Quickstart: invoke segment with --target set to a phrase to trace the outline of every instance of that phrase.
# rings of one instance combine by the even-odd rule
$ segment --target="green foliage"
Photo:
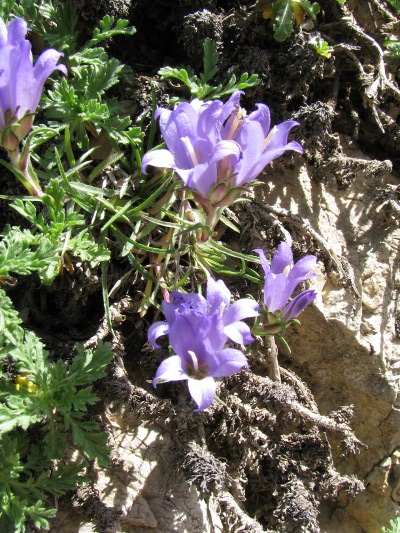
[[[60,258],[60,242],[51,242],[46,236],[39,234],[33,234],[31,230],[22,230],[18,227],[14,227],[6,226],[1,235],[2,239],[0,242],[0,276],[4,279],[10,279],[14,274],[27,275],[36,271],[43,281],[51,281],[57,275],[57,271]],[[54,274],[47,276],[50,271]]]
[[[170,78],[176,79],[188,88],[191,98],[198,98],[202,100],[206,98],[213,99],[222,98],[227,96],[239,89],[243,90],[258,85],[260,82],[258,75],[254,74],[243,73],[238,81],[234,73],[228,82],[225,86],[220,85],[216,86],[209,85],[208,82],[215,76],[218,71],[217,65],[219,61],[219,53],[217,52],[215,43],[211,39],[206,39],[204,43],[203,72],[199,76],[195,75],[190,67],[183,68],[179,69],[168,67],[161,68],[158,73],[163,81]]]
[[[55,510],[45,508],[43,504],[50,494],[60,496],[86,479],[79,474],[86,465],[80,461],[64,464],[59,461],[64,454],[68,443],[68,434],[71,434],[73,444],[81,449],[85,457],[90,460],[97,458],[101,465],[108,464],[108,451],[105,445],[107,434],[100,432],[99,424],[83,419],[88,406],[98,401],[89,384],[105,375],[105,369],[112,356],[110,345],[102,344],[94,351],[77,346],[77,354],[70,365],[59,361],[51,364],[42,344],[33,333],[28,332],[24,341],[12,353],[18,373],[15,386],[5,379],[0,379],[0,505],[0,524],[12,523],[16,531],[24,531],[27,516],[39,527],[48,528],[48,518],[54,516]],[[32,437],[40,440],[40,446],[29,441],[26,430],[36,423],[40,423],[42,436]]]
[[[132,169],[122,149],[130,146],[136,162],[140,164],[139,149],[143,135],[139,127],[132,127],[131,118],[121,116],[119,103],[106,95],[124,76],[127,82],[130,70],[107,54],[101,43],[118,35],[133,35],[135,30],[127,21],[105,16],[94,30],[92,38],[82,48],[78,46],[76,3],[52,0],[14,2],[6,0],[0,4],[0,14],[6,21],[15,16],[25,17],[33,33],[43,38],[43,44],[64,52],[63,62],[69,69],[68,79],[57,75],[49,95],[43,99],[46,115],[53,121],[45,126],[35,126],[23,147],[39,168],[37,175],[47,184],[44,196],[11,199],[10,206],[29,222],[29,229],[7,226],[0,231],[0,281],[4,286],[16,284],[16,277],[37,272],[43,283],[50,284],[72,257],[87,262],[94,267],[109,260],[110,253],[106,245],[108,234],[122,248],[128,244],[125,256],[137,269],[153,279],[152,274],[134,256],[139,249],[142,255],[152,252],[158,253],[161,246],[149,246],[152,228],[169,215],[165,210],[145,220],[145,210],[153,208],[169,186],[176,189],[170,180],[143,181],[127,195]],[[0,287],[0,532],[24,532],[28,520],[38,528],[48,528],[55,509],[48,509],[49,496],[61,496],[84,480],[83,472],[89,461],[96,460],[104,467],[110,460],[106,434],[88,411],[99,399],[93,391],[93,383],[104,376],[112,354],[110,345],[99,343],[96,349],[88,350],[78,344],[73,360],[65,361],[49,353],[36,335],[22,328],[21,320],[6,292]],[[96,181],[106,168],[120,161],[129,171],[122,186],[100,187]],[[91,160],[92,150],[88,150],[90,141],[96,141],[105,131],[115,150],[110,157],[94,165]],[[125,228],[132,229],[135,222],[141,239],[127,241]],[[103,267],[103,293],[107,296],[107,266]],[[13,174],[20,172],[7,161],[0,161]],[[75,149],[87,151],[75,158]],[[36,176],[29,162],[31,176]],[[91,165],[88,175],[82,173]]]
[[[42,441],[45,453],[48,457],[60,459],[67,445],[68,432],[71,432],[74,445],[82,448],[83,454],[90,460],[97,458],[102,465],[109,463],[107,449],[104,445],[107,437],[104,433],[99,432],[99,424],[85,420],[84,415],[88,406],[97,402],[98,398],[92,391],[91,383],[105,376],[106,367],[112,357],[111,345],[107,344],[99,344],[96,350],[84,350],[81,345],[77,345],[77,352],[71,364],[67,364],[60,360],[53,363],[49,362],[49,356],[44,347],[34,333],[27,331],[24,341],[12,350],[12,354],[18,374],[16,387],[7,382],[1,384],[3,403],[0,408],[0,434],[7,433],[18,427],[25,430],[41,420],[45,434]]]
[[[93,37],[77,52],[76,38],[77,34],[76,29],[77,22],[76,7],[70,2],[60,5],[56,1],[60,24],[64,19],[69,21],[68,35],[75,40],[73,45],[69,42],[65,48],[67,54],[64,61],[68,67],[69,73],[68,79],[60,78],[54,82],[53,88],[42,101],[47,117],[64,125],[66,121],[69,125],[71,139],[75,141],[80,150],[88,150],[90,137],[96,139],[103,130],[107,132],[110,140],[116,148],[120,144],[128,144],[133,139],[139,144],[142,135],[136,128],[132,136],[131,121],[129,117],[120,118],[121,107],[115,99],[107,99],[103,96],[111,88],[118,83],[121,77],[131,74],[130,69],[114,58],[110,58],[104,48],[98,45],[103,41],[118,35],[133,35],[136,29],[128,26],[128,21],[123,19],[115,21],[114,17],[106,15],[99,23],[100,28],[94,28]],[[65,39],[60,36],[61,41],[65,44]],[[57,48],[57,41],[51,43]],[[53,13],[54,8],[49,8],[49,12]],[[57,49],[62,49],[61,42]]]
[[[397,12],[400,13],[400,0],[386,0],[389,5]]]
[[[113,28],[115,18],[106,14],[99,23],[100,29],[95,27],[93,34],[93,38],[87,43],[86,47],[91,47],[95,46],[102,41],[110,38],[117,35],[133,35],[136,33],[136,29],[133,27],[128,27],[128,20],[122,19],[117,20]]]
[[[400,58],[400,40],[389,39],[384,42],[384,45],[387,49],[390,54],[396,58]]]
[[[23,341],[24,332],[21,326],[22,321],[21,320],[11,301],[4,291],[5,290],[0,289],[0,359],[10,354],[12,350]]]
[[[45,503],[50,495],[59,496],[75,488],[76,484],[85,480],[81,473],[87,464],[81,458],[66,463],[62,461],[67,449],[72,446],[79,449],[87,460],[97,459],[100,465],[108,465],[107,435],[101,431],[98,423],[86,419],[87,408],[98,401],[98,397],[93,393],[92,384],[106,375],[106,368],[112,357],[111,345],[99,343],[96,349],[84,349],[82,345],[76,346],[76,353],[70,363],[60,360],[52,361],[40,340],[33,332],[24,332],[19,318],[4,290],[0,289],[0,355],[6,365],[8,376],[0,373],[0,530],[6,532],[23,532],[28,518],[39,528],[49,528],[48,519],[55,515],[55,510],[46,508]],[[36,430],[31,433],[32,426]]]
[[[204,243],[197,243],[194,251],[193,258],[196,263],[208,273],[214,272],[221,276],[242,277],[259,284],[261,280],[259,273],[250,266],[251,263],[259,264],[259,260],[257,256],[244,254],[231,250],[217,242],[210,239]]]
[[[46,43],[49,47],[53,47],[60,51],[67,51],[71,52],[75,51],[76,42],[78,35],[76,31],[76,27],[78,20],[77,12],[73,2],[63,2],[60,0],[46,0],[42,1],[34,0],[4,0],[0,5],[0,16],[5,21],[9,21],[12,16],[24,18],[29,24],[30,29],[36,34],[45,39]]]
[[[3,0],[0,4],[0,16],[6,23],[9,19],[11,13],[15,10],[16,6],[16,0]],[[34,1],[31,0],[31,3],[34,3]]]
[[[388,528],[382,527],[381,529],[382,533],[400,533],[400,517],[396,517],[398,518],[392,519],[390,521],[390,528]]]
[[[32,448],[30,458],[27,454],[28,436],[22,432],[17,432],[12,436],[5,434],[0,436],[0,528],[2,532],[8,533],[25,531],[25,525],[27,518],[31,519],[37,528],[49,528],[48,518],[55,516],[56,509],[46,509],[43,502],[48,498],[47,485],[50,476],[43,470],[42,474],[37,477],[36,473],[38,466],[50,466],[50,462],[43,457],[39,457],[38,447]],[[74,488],[75,482],[70,487]]]
[[[313,46],[317,54],[321,56],[326,58],[330,58],[332,53],[334,50],[334,48],[330,46],[327,42],[318,36],[313,39],[310,42]]]
[[[314,20],[320,11],[320,5],[316,2],[311,3],[309,0],[276,0],[272,6],[271,18],[272,18],[274,33],[274,38],[279,42],[285,41],[293,32],[294,25],[296,18],[299,22],[305,13],[312,19]]]
[[[7,226],[1,235],[0,248],[0,276],[4,279],[11,278],[14,274],[25,275],[37,271],[43,283],[49,285],[59,273],[62,266],[63,256],[68,253],[84,261],[88,261],[93,268],[100,263],[109,259],[110,253],[103,244],[96,243],[92,238],[89,230],[85,225],[85,220],[83,215],[65,207],[64,202],[65,193],[60,180],[52,179],[46,189],[47,194],[42,200],[46,207],[45,212],[39,212],[33,202],[29,200],[16,199],[10,205],[31,224],[32,230]]]

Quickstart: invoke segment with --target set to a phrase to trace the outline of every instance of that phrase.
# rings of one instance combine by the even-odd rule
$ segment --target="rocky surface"
[[[354,174],[351,184],[339,192],[335,182],[313,183],[308,168],[274,168],[274,180],[268,181],[263,199],[266,203],[286,209],[301,216],[324,239],[318,246],[338,260],[343,269],[342,276],[335,267],[331,271],[332,259],[322,266],[317,279],[313,284],[321,293],[314,306],[303,313],[300,326],[294,326],[287,332],[292,354],[286,354],[284,361],[301,376],[310,388],[322,413],[328,414],[344,405],[354,405],[354,415],[350,423],[356,435],[368,448],[361,447],[358,454],[342,456],[340,441],[333,441],[332,452],[339,471],[348,474],[354,474],[365,482],[365,489],[351,501],[342,501],[340,506],[324,517],[324,531],[376,532],[398,512],[398,450],[400,441],[399,382],[399,348],[396,310],[398,285],[398,250],[399,228],[388,221],[380,192],[384,188],[396,187],[397,181],[391,173],[379,172],[368,173],[368,164],[363,171]],[[375,165],[365,155],[352,147],[351,139],[343,137],[341,145],[346,149],[346,156]],[[287,224],[296,226],[287,216]]]

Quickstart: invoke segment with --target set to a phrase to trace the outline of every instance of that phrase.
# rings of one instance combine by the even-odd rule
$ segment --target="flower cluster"
[[[25,137],[32,127],[33,117],[42,94],[44,84],[47,78],[57,69],[67,75],[67,71],[65,65],[57,65],[58,60],[63,54],[53,49],[49,49],[41,53],[34,66],[32,56],[30,42],[26,39],[27,25],[23,18],[14,18],[7,26],[0,18],[0,146],[8,151],[11,161],[25,176],[28,189],[32,194],[39,195],[40,187],[26,174],[27,158],[27,152],[22,158],[18,149],[20,141]]]
[[[160,381],[170,381],[187,380],[190,394],[198,407],[198,411],[203,410],[210,406],[214,400],[216,387],[215,379],[231,375],[248,365],[245,355],[239,350],[225,347],[228,339],[243,346],[253,342],[249,327],[242,319],[258,316],[258,304],[250,298],[243,298],[230,305],[231,293],[222,281],[209,279],[207,285],[207,297],[196,294],[185,294],[174,290],[171,294],[172,302],[162,302],[163,310],[166,320],[154,323],[149,329],[148,338],[153,347],[158,348],[157,339],[164,335],[168,335],[170,344],[175,354],[161,363],[153,381],[155,388]]]
[[[253,250],[258,254],[265,274],[264,297],[264,307],[259,320],[253,330],[258,335],[274,335],[283,336],[288,325],[293,322],[309,303],[313,301],[317,294],[314,290],[306,290],[302,292],[289,302],[288,301],[296,288],[300,283],[315,276],[311,271],[315,266],[317,259],[314,255],[305,256],[293,266],[293,255],[290,246],[283,241],[278,247],[275,253],[270,266],[262,249]]]
[[[257,104],[257,109],[247,116],[246,111],[240,107],[240,98],[242,91],[235,91],[225,104],[219,100],[204,102],[197,99],[189,103],[181,103],[172,111],[162,108],[157,108],[156,115],[159,119],[160,129],[168,149],[160,149],[149,152],[143,158],[142,170],[146,172],[148,165],[174,169],[193,194],[194,199],[203,209],[206,214],[206,224],[212,229],[218,219],[219,210],[231,204],[242,194],[246,185],[253,181],[271,161],[282,155],[287,149],[302,153],[303,149],[296,141],[288,142],[288,135],[291,129],[299,123],[289,120],[270,128],[270,112],[265,104]]]

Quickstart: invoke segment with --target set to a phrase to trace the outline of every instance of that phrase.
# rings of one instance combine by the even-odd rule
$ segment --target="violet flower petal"
[[[239,185],[245,184],[250,182],[258,176],[270,162],[279,157],[287,150],[293,150],[303,154],[303,148],[296,142],[287,143],[287,139],[290,129],[298,123],[294,121],[287,121],[276,126],[271,131],[272,137],[265,148],[265,139],[261,123],[250,121],[243,125],[235,139],[241,145],[243,152],[243,161],[241,164],[236,183]]]
[[[12,75],[15,76],[10,85],[13,91],[13,102],[8,108],[15,111],[19,105],[18,111],[14,114],[20,119],[28,111],[32,113],[35,111],[43,91],[43,85],[37,87],[32,64],[31,46],[30,42],[24,40],[19,47],[19,56],[15,66],[11,68]]]
[[[219,100],[215,100],[200,114],[198,124],[198,133],[203,139],[207,139],[212,145],[214,145],[221,140],[220,133],[216,125],[218,123],[221,112],[223,107],[223,103]]]
[[[183,380],[188,378],[185,367],[186,365],[184,360],[180,356],[175,355],[168,358],[161,362],[158,368],[155,376],[152,383],[155,388],[159,381],[178,381]]]
[[[214,400],[215,396],[216,388],[216,384],[213,378],[209,376],[198,380],[189,377],[188,382],[189,393],[199,408],[195,411],[197,412],[201,411],[211,406]]]
[[[63,54],[53,49],[47,49],[39,56],[33,68],[34,85],[30,99],[31,105],[30,111],[34,112],[38,104],[42,94],[45,81],[55,70],[60,70],[65,75],[67,75],[67,70],[65,65],[60,64],[59,66],[57,63]]]
[[[290,271],[288,275],[288,281],[293,281],[295,280],[304,281],[313,277],[315,277],[315,273],[311,272],[314,267],[315,267],[317,260],[316,256],[309,255],[302,258],[298,261],[296,263]]]
[[[15,82],[17,73],[15,67],[18,63],[19,59],[19,52],[17,48],[7,45],[1,50],[0,57],[0,105],[2,113],[2,116],[5,117],[7,111],[12,109],[15,114],[16,107],[14,91]],[[1,128],[5,128],[5,118],[4,117],[0,126]]]
[[[190,176],[186,181],[186,185],[200,193],[202,196],[206,196],[212,187],[216,184],[218,176],[217,163],[223,159],[230,158],[230,165],[232,168],[239,159],[241,155],[240,147],[233,141],[221,141],[215,146],[213,155],[209,161],[205,163],[197,165],[189,172]],[[182,178],[182,173],[178,169],[177,171]]]
[[[160,337],[168,334],[169,332],[169,326],[167,322],[163,321],[158,321],[151,325],[148,331],[148,340],[154,348],[161,348],[156,341]]]
[[[142,160],[142,172],[146,174],[147,172],[147,167],[151,166],[159,168],[174,168],[175,164],[174,157],[170,151],[165,149],[158,149],[146,153]]]
[[[214,280],[213,278],[209,278],[207,282],[207,301],[210,307],[214,311],[220,309],[222,304],[227,307],[230,303],[231,297],[231,293],[225,284],[222,280]]]
[[[234,322],[240,321],[246,318],[254,317],[258,316],[259,305],[256,301],[251,298],[242,298],[236,301],[231,305],[229,307],[223,317],[224,324],[228,324]]]
[[[200,358],[206,348],[213,350],[220,349],[223,345],[226,338],[220,321],[211,316],[205,316],[192,311],[183,316],[178,309],[175,313],[175,318],[169,329],[169,338],[170,344],[174,352],[182,357],[186,357],[189,351],[193,351]]]
[[[266,276],[264,288],[264,303],[269,312],[274,312],[282,309],[286,303],[291,293],[288,296],[287,291],[287,279],[284,273],[275,275],[271,273]]]
[[[251,121],[246,121],[235,138],[236,142],[240,145],[243,155],[236,168],[237,175],[235,179],[235,186],[241,186],[247,184],[257,177],[260,172],[264,169],[269,160],[264,161],[265,155],[263,152],[263,147],[265,139],[262,126],[259,122]]]
[[[300,153],[303,153],[303,149],[300,144],[294,141],[288,144],[288,136],[292,128],[300,124],[296,121],[292,120],[288,120],[279,124],[274,127],[274,133],[271,139],[266,148],[267,153],[269,151],[275,153],[280,151],[280,155],[284,153],[285,150],[289,149],[297,151]],[[279,156],[278,155],[274,155],[273,159]]]
[[[232,94],[225,104],[224,104],[220,114],[221,136],[222,139],[226,139],[230,138],[229,135],[229,118],[231,117],[232,113],[236,114],[239,109],[240,105],[240,98],[244,91],[238,90],[232,93]]]
[[[247,118],[247,120],[251,120],[259,122],[263,130],[264,138],[267,137],[270,130],[270,112],[268,107],[265,104],[259,103],[255,105],[257,105],[257,110],[252,112]]]
[[[27,31],[27,25],[26,21],[22,18],[13,18],[9,23],[7,29],[7,43],[13,46],[19,46],[21,42],[25,40],[25,38]]]
[[[317,295],[316,291],[312,290],[306,290],[298,295],[285,307],[281,313],[282,322],[286,323],[295,318],[314,300]]]
[[[278,274],[283,273],[286,267],[291,265],[293,261],[293,256],[291,248],[286,242],[281,242],[277,248],[272,260],[271,265],[271,272],[274,274]]]
[[[216,378],[221,377],[226,377],[231,375],[237,372],[243,368],[248,368],[248,362],[246,356],[240,351],[235,349],[227,348],[217,352],[216,355],[220,364],[212,371],[211,375]]]
[[[2,48],[7,45],[7,41],[8,37],[7,33],[7,27],[3,20],[0,17],[0,47]]]
[[[247,345],[254,341],[254,338],[252,337],[250,327],[244,322],[239,321],[237,322],[232,322],[225,326],[223,330],[226,336],[232,341],[242,345]]]
[[[46,50],[38,58],[34,66],[32,64],[31,43],[25,38],[27,31],[27,25],[24,19],[16,18],[11,20],[7,27],[0,21],[0,105],[0,128],[6,127],[6,115],[10,114],[10,118],[19,120],[28,113],[34,113],[41,97],[46,79],[57,69],[67,74],[66,66],[56,64],[63,54],[53,49]]]
[[[264,274],[267,275],[270,271],[270,266],[268,261],[266,258],[264,251],[261,249],[255,249],[252,251],[258,254],[260,259],[261,265],[264,271]]]
[[[195,134],[198,120],[198,115],[189,103],[184,102],[169,114],[163,113],[160,114],[160,128],[164,139],[168,148],[174,156],[175,162],[177,168],[187,169],[193,167],[193,161],[188,155],[185,145],[181,138],[188,138],[192,145],[196,138]]]

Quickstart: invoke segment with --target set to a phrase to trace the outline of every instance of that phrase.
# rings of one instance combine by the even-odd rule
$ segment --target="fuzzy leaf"
[[[106,375],[106,368],[112,359],[113,355],[111,344],[99,342],[99,343],[95,350],[89,349],[85,350],[81,344],[78,344],[76,348],[77,353],[70,367],[70,375],[76,385],[82,385],[90,383],[102,378]]]
[[[200,77],[201,82],[205,83],[214,77],[218,70],[217,66],[219,59],[220,55],[217,51],[215,43],[210,39],[207,38],[204,42],[204,55],[203,60],[204,70]]]
[[[115,20],[113,16],[105,15],[101,21],[100,19],[99,25],[101,29],[95,28],[93,33],[93,37],[86,45],[86,47],[91,47],[96,45],[103,40],[107,39],[116,35],[124,34],[127,35],[133,35],[136,33],[136,29],[132,26],[128,26],[129,21],[124,19],[118,19],[115,26],[113,29],[114,20]]]
[[[23,330],[20,325],[22,322],[9,297],[5,294],[4,290],[0,288],[0,358],[8,354],[22,342],[24,334]]]
[[[99,426],[97,423],[83,420],[83,412],[72,412],[68,415],[64,415],[65,427],[72,430],[73,440],[76,445],[81,446],[86,457],[90,460],[97,458],[101,466],[106,466],[110,463],[109,454],[109,449],[106,445],[107,439],[107,434],[103,432],[99,432]]]
[[[170,78],[177,79],[188,88],[192,97],[204,100],[207,98],[215,99],[230,95],[235,91],[239,89],[246,89],[258,85],[260,81],[257,74],[248,75],[248,73],[243,73],[237,83],[237,77],[233,74],[224,88],[222,85],[212,86],[205,82],[213,78],[217,72],[217,64],[219,59],[219,55],[214,42],[207,38],[204,43],[204,71],[199,77],[192,72],[187,66],[185,69],[179,69],[168,67],[161,68],[158,73],[162,80]],[[180,99],[173,99],[174,102]]]

